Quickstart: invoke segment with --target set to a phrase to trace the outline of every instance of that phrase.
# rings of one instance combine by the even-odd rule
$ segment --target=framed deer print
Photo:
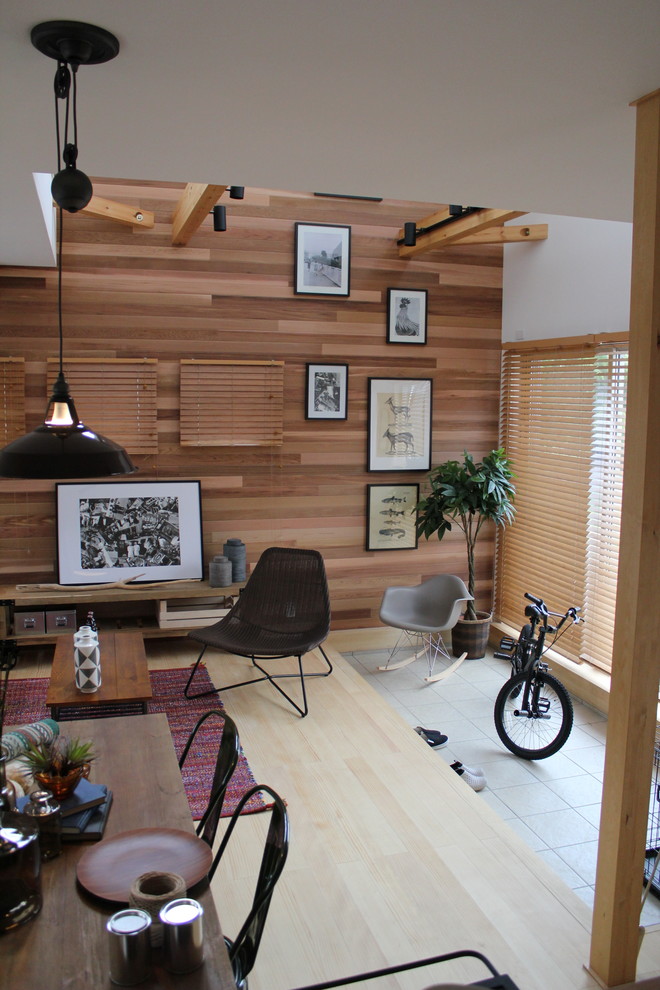
[[[418,544],[416,529],[416,506],[419,499],[419,484],[372,484],[367,486],[367,505],[366,550],[379,550],[416,549]]]
[[[372,471],[402,471],[431,470],[432,379],[392,379],[370,378],[368,382],[368,459],[367,470]]]

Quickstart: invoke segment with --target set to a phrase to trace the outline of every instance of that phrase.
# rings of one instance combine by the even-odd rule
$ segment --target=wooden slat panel
[[[157,381],[157,359],[132,360],[128,359],[65,358],[64,371],[80,419],[92,429],[122,445],[130,454],[145,454],[158,452],[157,411],[158,400]],[[59,361],[49,358],[47,388],[49,396],[59,368]]]
[[[3,446],[25,433],[25,362],[23,358],[4,357],[0,359],[0,445]]]
[[[501,438],[517,474],[516,525],[500,535],[498,557],[497,614],[507,625],[519,625],[526,591],[544,598],[551,609],[562,611],[571,604],[583,608],[586,623],[563,636],[556,649],[573,660],[586,658],[607,670],[611,669],[623,467],[627,354],[625,346],[615,344],[568,349],[546,342],[545,348],[504,351]],[[540,552],[547,541],[551,549]]]
[[[180,397],[180,440],[182,445],[199,446],[274,446],[283,444],[283,388],[284,366],[282,362],[246,362],[212,361],[206,362],[183,360],[181,364]]]

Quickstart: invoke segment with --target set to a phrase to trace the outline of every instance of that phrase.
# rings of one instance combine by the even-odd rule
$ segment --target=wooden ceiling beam
[[[502,225],[507,221],[525,215],[525,211],[510,211],[491,209],[484,209],[455,220],[450,223],[425,233],[418,235],[417,242],[414,246],[407,246],[402,243],[399,247],[399,257],[404,258],[411,258],[430,250],[437,249],[460,241],[466,236],[473,234],[490,227]],[[420,222],[419,227],[431,226],[431,219],[435,223],[439,222],[438,218],[443,220],[448,213],[441,211]],[[400,231],[400,240],[403,236],[403,231]]]
[[[533,224],[525,226],[504,226],[488,228],[478,232],[462,237],[458,243],[463,244],[486,244],[509,243],[520,243],[526,241],[536,241],[548,239],[548,224]]]
[[[135,227],[154,228],[154,213],[131,206],[106,199],[102,197],[93,195],[86,207],[79,211],[84,214],[105,218],[116,222]]]
[[[200,183],[188,183],[185,188],[174,213],[172,229],[172,244],[176,246],[185,246],[226,189],[227,185],[212,185]]]

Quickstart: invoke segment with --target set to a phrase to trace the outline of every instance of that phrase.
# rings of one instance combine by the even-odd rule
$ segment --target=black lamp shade
[[[92,183],[86,174],[75,167],[67,166],[56,174],[52,180],[51,191],[53,199],[58,206],[71,213],[77,212],[87,206],[92,197],[93,191]]]
[[[42,424],[30,433],[12,442],[0,451],[0,477],[11,478],[35,478],[48,479],[104,477],[134,473],[137,469],[124,449],[112,441],[91,431],[80,422],[67,430],[56,430]]]

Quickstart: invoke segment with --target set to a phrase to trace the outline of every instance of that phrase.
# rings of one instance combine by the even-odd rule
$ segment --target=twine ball
[[[145,910],[153,920],[150,931],[152,945],[156,946],[161,944],[163,936],[162,925],[159,918],[159,912],[163,906],[173,900],[186,896],[187,890],[184,878],[178,874],[166,872],[151,871],[138,876],[132,883],[129,893],[129,906]]]

